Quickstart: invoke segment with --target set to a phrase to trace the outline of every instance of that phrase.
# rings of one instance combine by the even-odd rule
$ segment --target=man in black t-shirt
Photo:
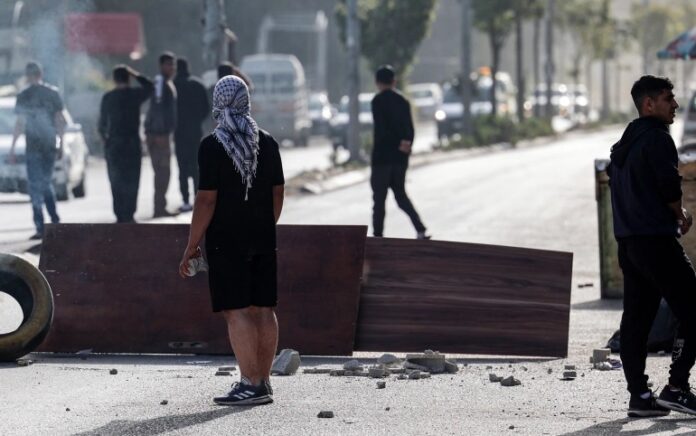
[[[206,251],[209,267],[209,283],[213,311],[223,313],[227,323],[230,341],[241,372],[241,379],[228,394],[214,399],[218,405],[255,405],[273,402],[270,380],[270,370],[277,346],[278,328],[274,308],[277,304],[276,225],[282,209],[284,192],[284,178],[278,144],[270,134],[259,129],[249,113],[249,96],[247,87],[242,80],[234,76],[226,76],[216,84],[213,102],[213,114],[218,124],[213,134],[203,138],[198,153],[200,180],[199,189],[196,195],[188,243],[179,266],[180,276],[185,277],[190,274],[189,261],[200,253],[198,246],[205,234]]]
[[[18,94],[15,109],[17,119],[9,155],[9,163],[16,163],[15,150],[17,141],[23,132],[25,136],[26,148],[25,152],[27,171],[28,190],[31,200],[36,233],[30,239],[42,239],[44,224],[43,206],[45,205],[53,224],[60,221],[56,209],[56,199],[52,179],[56,159],[62,158],[65,120],[62,114],[63,103],[57,89],[43,82],[41,66],[35,62],[29,62],[26,67],[25,73],[29,86]],[[58,136],[58,148],[55,144]]]
[[[105,155],[113,200],[113,207],[118,223],[126,223],[133,222],[136,209],[141,167],[142,153],[139,133],[141,105],[150,98],[154,90],[154,83],[126,65],[117,65],[113,71],[113,79],[115,83],[115,88],[104,95],[102,99],[98,127],[99,132],[105,145]],[[130,76],[137,80],[141,87],[130,87]]]
[[[372,101],[372,111],[374,124],[373,147],[371,163],[371,185],[373,192],[373,234],[377,237],[383,236],[383,230],[385,215],[385,203],[388,191],[391,187],[398,205],[410,218],[416,230],[418,239],[430,239],[425,227],[406,193],[405,186],[406,173],[414,136],[414,130],[409,102],[402,94],[395,90],[395,77],[394,72],[390,66],[382,66],[376,73],[376,85],[379,91]]]

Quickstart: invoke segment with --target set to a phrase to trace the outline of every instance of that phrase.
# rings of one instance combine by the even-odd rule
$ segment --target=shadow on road
[[[599,299],[581,303],[577,303],[572,305],[572,310],[598,310],[619,311],[623,310],[623,299]]]
[[[628,429],[623,429],[624,425],[636,421],[636,419],[626,418],[601,423],[573,432],[563,434],[562,436],[591,436],[610,435],[633,436],[650,435],[660,433],[673,431],[686,428],[692,428],[696,429],[696,418],[686,418],[672,419],[668,418],[652,420],[650,427],[632,430]],[[681,424],[693,424],[691,425],[679,425]]]
[[[227,407],[209,411],[182,415],[171,415],[140,421],[117,420],[95,429],[76,434],[75,436],[100,435],[100,436],[117,435],[141,435],[145,436],[161,434],[204,423],[229,415],[243,412],[250,409],[251,405],[244,407]]]

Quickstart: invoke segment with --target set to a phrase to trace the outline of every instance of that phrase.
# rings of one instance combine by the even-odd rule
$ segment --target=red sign
[[[144,35],[141,15],[132,13],[73,13],[66,16],[64,22],[64,33],[65,45],[68,51],[92,54],[127,55],[137,59],[142,56],[145,50]]]

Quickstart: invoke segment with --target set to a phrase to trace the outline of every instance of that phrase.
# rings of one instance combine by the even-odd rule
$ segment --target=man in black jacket
[[[201,125],[211,111],[208,100],[206,88],[199,79],[190,75],[187,59],[177,58],[177,72],[174,82],[177,94],[177,120],[176,129],[174,134],[176,155],[179,169],[179,180],[183,203],[179,211],[184,212],[192,211],[192,207],[189,202],[189,179],[193,179],[193,187],[196,192],[198,188],[198,168],[197,164],[198,146],[203,135]]]
[[[609,171],[612,199],[614,230],[619,248],[619,261],[624,277],[624,311],[621,323],[621,356],[630,394],[628,415],[634,417],[667,415],[670,410],[696,414],[696,396],[690,391],[689,372],[696,360],[696,274],[678,239],[682,235],[688,232],[692,223],[691,217],[682,206],[681,178],[678,171],[678,155],[667,126],[673,123],[677,105],[672,90],[674,85],[667,79],[644,75],[633,86],[631,93],[640,117],[629,124],[620,141],[612,147]],[[649,389],[645,373],[648,335],[662,297],[665,299],[680,323],[674,346],[669,381],[657,399]]]
[[[98,126],[99,133],[105,146],[105,156],[107,164],[107,170],[111,186],[113,201],[113,207],[118,223],[128,223],[133,222],[136,209],[141,169],[142,151],[139,133],[141,106],[152,95],[154,88],[153,82],[128,66],[124,65],[117,65],[113,71],[113,78],[116,88],[108,92],[102,97]],[[138,81],[140,87],[130,87],[130,76]]]
[[[389,187],[393,191],[397,204],[410,218],[416,230],[418,239],[430,239],[425,227],[406,193],[405,186],[405,179],[414,136],[414,130],[409,102],[402,94],[395,90],[395,74],[390,66],[382,66],[376,73],[376,85],[379,91],[371,102],[374,126],[373,141],[371,184],[373,192],[373,228],[374,236],[379,237],[383,236],[383,230],[385,214],[385,203]]]

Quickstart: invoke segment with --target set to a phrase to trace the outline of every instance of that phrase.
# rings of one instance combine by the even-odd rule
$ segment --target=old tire
[[[5,254],[0,254],[0,291],[9,294],[19,303],[23,313],[23,320],[18,329],[13,332],[0,335],[0,361],[12,361],[36,349],[48,334],[53,318],[53,296],[50,286],[42,273],[30,263],[16,256]]]

